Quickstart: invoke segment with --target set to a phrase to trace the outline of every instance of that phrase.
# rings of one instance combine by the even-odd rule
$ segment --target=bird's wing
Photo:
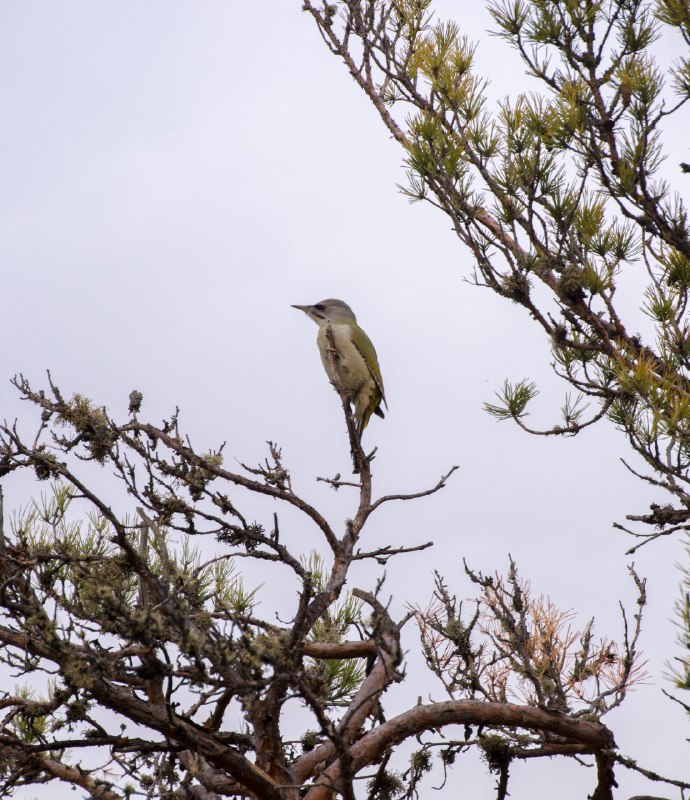
[[[351,339],[353,344],[363,358],[380,391],[383,402],[387,410],[387,405],[383,382],[374,346],[365,332],[357,325],[357,324],[353,324],[351,330]]]

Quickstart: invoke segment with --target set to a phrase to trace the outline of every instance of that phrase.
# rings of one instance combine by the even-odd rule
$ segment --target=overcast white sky
[[[387,585],[397,616],[408,602],[425,604],[432,591],[432,569],[440,568],[459,597],[474,595],[462,571],[462,559],[481,571],[505,570],[510,552],[537,593],[546,592],[562,608],[575,608],[580,625],[596,615],[599,633],[620,636],[619,598],[635,611],[625,552],[632,542],[610,526],[628,513],[643,513],[655,495],[619,463],[629,453],[622,436],[603,423],[568,441],[529,437],[507,423],[497,424],[481,410],[505,378],[534,377],[543,390],[537,404],[544,427],[553,424],[565,390],[550,374],[548,345],[520,309],[462,281],[470,272],[470,256],[453,237],[448,220],[431,208],[408,204],[394,186],[404,181],[400,152],[346,71],[326,50],[299,1],[74,0],[24,0],[0,5],[0,255],[2,266],[0,418],[27,415],[7,381],[19,370],[40,384],[48,368],[66,393],[80,391],[124,418],[131,388],[144,392],[143,414],[157,421],[179,404],[183,426],[200,448],[227,440],[227,455],[249,463],[264,456],[266,438],[281,443],[295,486],[336,522],[351,513],[347,495],[330,493],[314,476],[348,470],[348,453],[338,400],[326,381],[315,346],[316,327],[289,305],[339,296],[353,307],[379,354],[390,410],[386,420],[372,419],[365,439],[379,448],[375,464],[376,492],[413,491],[432,485],[453,463],[461,468],[445,491],[431,499],[382,510],[367,530],[370,544],[436,542],[434,550],[389,564]],[[672,612],[680,576],[675,564],[684,558],[680,542],[663,540],[639,552],[635,567],[648,578],[650,603],[643,641],[651,677],[619,711],[606,718],[623,750],[652,770],[688,777],[683,713],[662,696],[664,663],[678,653]],[[492,80],[491,100],[526,87],[521,65],[503,44],[485,33],[490,22],[481,2],[438,2],[441,16],[455,15],[478,46],[478,64]],[[514,765],[512,798],[580,800],[595,786],[592,772],[554,761]],[[483,765],[468,758],[441,796],[455,796],[461,780],[468,797],[491,797],[494,781]],[[391,693],[389,715],[415,702],[418,694],[441,700],[441,690],[412,664],[415,686]],[[313,531],[288,514],[284,534],[307,553]],[[5,481],[6,507],[15,508],[31,487],[15,479]],[[619,770],[622,798],[650,788]],[[371,587],[374,573],[363,569],[352,574],[351,586]],[[247,500],[247,505],[268,520],[275,507]],[[411,625],[406,645],[416,647]],[[688,131],[687,113],[677,131]]]

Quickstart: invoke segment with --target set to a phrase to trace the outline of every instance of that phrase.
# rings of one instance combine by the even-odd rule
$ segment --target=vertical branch
[[[6,544],[4,532],[4,500],[2,486],[0,486],[0,556],[4,556],[6,551]]]
[[[154,537],[160,560],[162,582],[167,592],[170,585],[171,573],[169,556],[164,536],[157,521],[152,520],[146,513],[142,507],[137,507],[137,512],[145,524],[142,527],[142,535],[146,538],[145,528],[147,528]]]
[[[138,512],[144,522],[140,527],[139,542],[139,557],[144,564],[148,564],[148,520],[145,519],[142,513],[142,508],[137,508]],[[153,603],[145,581],[142,575],[138,575],[139,593],[139,602],[141,607],[149,611]]]
[[[613,772],[614,754],[611,750],[603,750],[595,754],[597,773],[597,785],[594,792],[591,796],[591,800],[613,800],[613,788],[618,786]]]
[[[501,765],[499,774],[499,778],[497,786],[497,800],[505,800],[508,796],[508,788],[509,774],[510,758],[508,757]]]
[[[162,704],[166,701],[163,689],[164,674],[156,653],[156,647],[147,642],[142,648],[141,658],[145,673],[145,690],[150,702],[157,704]],[[139,545],[139,557],[142,564],[151,572],[149,554],[149,532],[155,536],[154,527],[155,523],[145,514],[142,508],[138,507],[137,511],[143,522],[140,526]],[[149,618],[156,603],[151,589],[147,583],[144,576],[138,575],[140,606]],[[169,585],[165,585],[165,594],[167,595]]]
[[[337,365],[339,355],[336,347],[331,325],[329,322],[326,326],[327,355],[332,383],[340,397],[348,431],[354,473],[362,475],[363,483],[365,474],[369,474],[369,464],[371,456],[365,455],[361,443],[361,432],[357,428],[351,407],[350,399],[343,385],[338,372]]]

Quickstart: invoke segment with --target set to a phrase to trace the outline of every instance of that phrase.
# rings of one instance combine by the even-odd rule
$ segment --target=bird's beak
[[[291,305],[291,307],[295,308],[304,312],[308,314],[312,307],[313,306],[303,305]]]

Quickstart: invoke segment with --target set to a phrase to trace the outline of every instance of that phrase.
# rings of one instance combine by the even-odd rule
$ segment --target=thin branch
[[[383,496],[379,498],[370,505],[370,513],[384,503],[392,501],[405,501],[429,496],[444,488],[448,479],[459,467],[454,465],[446,474],[441,477],[435,486],[427,490],[408,494],[394,494]]]

